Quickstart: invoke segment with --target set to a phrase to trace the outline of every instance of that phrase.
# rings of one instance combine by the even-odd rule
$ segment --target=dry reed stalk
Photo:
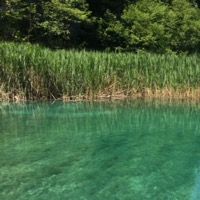
[[[63,101],[88,101],[98,101],[117,100],[132,99],[143,98],[147,99],[168,100],[179,100],[186,99],[195,101],[200,100],[200,88],[197,88],[192,90],[188,90],[184,89],[179,90],[172,88],[166,87],[162,89],[158,89],[158,88],[153,90],[149,88],[145,88],[144,91],[137,92],[134,90],[128,95],[126,95],[124,90],[122,91],[117,91],[111,94],[107,93],[100,93],[90,96],[91,95],[83,96],[85,95],[71,96],[67,96],[65,94],[62,98]]]
[[[0,86],[0,101],[9,101],[10,100],[9,96],[10,94],[6,92],[5,91],[4,86],[2,83]]]

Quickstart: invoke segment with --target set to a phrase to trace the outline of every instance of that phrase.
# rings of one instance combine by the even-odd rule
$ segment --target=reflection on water
[[[37,200],[56,199],[83,199],[90,200],[119,199],[125,200],[166,199],[195,200],[199,199],[200,177],[198,172],[200,157],[200,107],[194,104],[180,103],[169,103],[138,101],[122,102],[90,102],[66,103],[58,102],[52,103],[0,104],[0,158],[0,199],[21,199]]]

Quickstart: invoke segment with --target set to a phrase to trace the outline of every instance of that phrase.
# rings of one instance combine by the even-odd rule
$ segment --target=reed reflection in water
[[[1,131],[0,138],[0,199],[85,199],[90,200],[97,199],[134,199],[138,200],[149,199],[190,199],[194,200],[198,199],[199,178],[198,174],[200,155],[199,145],[200,141],[200,108],[197,104],[185,103],[158,102],[136,101],[110,102],[71,102],[67,103],[57,102],[30,103],[22,104],[0,104],[0,127]]]

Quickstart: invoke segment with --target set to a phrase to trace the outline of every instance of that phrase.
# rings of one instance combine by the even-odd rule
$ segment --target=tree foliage
[[[105,49],[129,51],[136,51],[140,48],[148,51],[161,52],[175,51],[178,52],[184,51],[189,52],[198,51],[200,48],[200,9],[198,0],[109,0],[111,1],[103,0],[4,0],[0,2],[0,40],[6,40],[23,42],[24,41],[38,43],[53,48],[80,48]]]
[[[37,31],[41,32],[42,37],[39,39],[43,39],[40,41],[46,40],[47,43],[52,47],[69,47],[75,45],[79,42],[79,37],[81,26],[84,23],[89,23],[88,16],[89,16],[89,12],[87,9],[87,5],[85,1],[84,0],[80,3],[77,3],[77,1],[66,1],[52,0],[50,1],[41,3],[41,15],[37,23]]]
[[[145,0],[139,0],[135,3],[131,3],[124,9],[120,20],[115,17],[110,17],[106,27],[102,30],[103,37],[107,40],[114,35],[116,36],[118,43],[117,42],[118,47],[116,46],[116,42],[110,39],[109,45],[115,48],[123,47],[121,49],[128,50],[134,50],[142,49],[150,51],[159,52],[178,51],[176,52],[186,51],[190,52],[199,50],[200,44],[200,12],[198,8],[192,3],[186,0],[172,0],[170,4],[162,1],[152,0],[153,1]],[[103,20],[104,24],[107,20]]]
[[[167,23],[166,19],[168,18],[168,7],[164,3],[154,0],[150,1],[146,0],[140,0],[135,4],[131,4],[126,7],[122,16],[123,21],[125,29],[124,36],[126,39],[128,45],[127,48],[134,49],[139,49],[137,48],[152,50],[161,50],[167,46],[167,41],[170,36],[169,35],[166,30]]]
[[[54,48],[59,47],[70,47],[74,45],[78,40],[80,32],[81,27],[85,22],[85,24],[90,23],[89,17],[90,13],[88,10],[88,5],[85,0],[80,1],[72,0],[61,0],[39,1],[27,1],[27,2],[20,0],[12,0],[10,1],[6,1],[1,4],[1,22],[7,24],[7,29],[2,29],[2,33],[1,35],[2,39],[5,39],[21,41],[32,41],[42,43],[46,45]]]
[[[170,42],[170,46],[175,50],[189,51],[193,51],[199,48],[200,46],[200,11],[192,4],[186,0],[173,0],[172,4],[169,11],[169,23],[170,27],[169,28],[169,32],[171,35]]]

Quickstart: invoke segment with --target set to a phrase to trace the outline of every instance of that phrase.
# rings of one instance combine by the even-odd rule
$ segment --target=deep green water
[[[200,200],[200,105],[190,103],[165,103],[141,101],[127,101],[125,102],[99,102],[93,103],[85,102],[71,103],[54,102],[17,104],[13,103],[0,103],[0,200],[144,200],[148,199],[155,200]]]

